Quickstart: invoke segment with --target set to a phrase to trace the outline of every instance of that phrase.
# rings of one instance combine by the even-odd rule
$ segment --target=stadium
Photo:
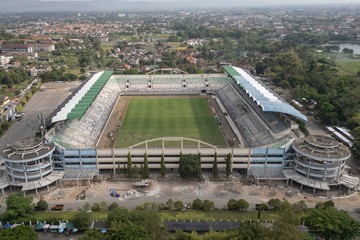
[[[230,153],[232,171],[240,171],[258,182],[264,180],[269,181],[280,180],[301,185],[301,189],[306,188],[327,192],[334,186],[344,186],[350,190],[356,190],[359,180],[347,174],[346,160],[350,157],[350,150],[340,143],[318,136],[304,136],[295,120],[308,121],[304,115],[244,70],[238,67],[224,66],[224,74],[188,74],[178,69],[157,69],[145,75],[115,75],[110,71],[99,72],[94,74],[63,102],[45,122],[50,127],[44,141],[55,146],[51,151],[51,170],[46,177],[57,176],[63,180],[88,180],[97,174],[114,173],[120,168],[125,168],[129,154],[133,165],[140,167],[147,155],[150,170],[160,169],[161,156],[164,156],[166,171],[178,171],[180,154],[201,154],[201,169],[212,169],[215,154],[217,155],[219,171],[226,171],[225,157]],[[7,172],[11,174],[14,160],[3,150],[2,159],[6,162]],[[23,190],[31,190],[28,179],[24,183]],[[40,174],[41,178],[35,181],[41,181],[44,176]],[[326,141],[332,145],[327,148]],[[1,190],[6,185],[0,185]]]

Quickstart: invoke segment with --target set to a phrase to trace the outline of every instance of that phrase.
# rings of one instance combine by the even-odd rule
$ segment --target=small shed
[[[3,224],[2,229],[10,229],[12,226],[13,225],[8,223],[4,225]]]
[[[59,225],[51,225],[49,229],[50,232],[56,232],[54,233],[58,232],[58,229]]]
[[[72,231],[76,228],[75,227],[74,223],[70,222],[67,222],[65,228],[67,230]]]
[[[66,225],[66,223],[60,223],[58,226],[58,231],[59,233],[63,233],[65,229]]]
[[[44,229],[45,223],[39,222],[38,222],[35,227],[35,230],[38,231],[42,231]]]
[[[43,229],[46,233],[48,231],[51,225],[50,224],[45,224],[43,227]]]

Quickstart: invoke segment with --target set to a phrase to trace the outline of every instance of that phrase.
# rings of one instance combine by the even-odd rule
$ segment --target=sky
[[[263,2],[269,4],[297,4],[295,5],[302,4],[331,4],[335,3],[336,4],[351,3],[360,4],[360,0],[262,0],[258,2]],[[194,1],[188,0],[138,0],[125,0],[128,2],[182,2],[190,2],[188,3],[195,2],[203,2],[205,3],[209,1],[207,0],[198,0]],[[104,1],[102,0],[40,0],[38,1],[47,2],[97,2],[100,4]],[[224,2],[232,2],[240,6],[242,2],[247,4],[253,1],[245,0],[229,0]],[[13,0],[0,0],[1,2],[5,2],[6,1],[10,2]],[[121,0],[114,0],[111,2],[121,2]],[[22,0],[25,1],[29,1],[27,0]],[[218,1],[216,2],[220,2],[222,1]]]
[[[286,6],[297,5],[321,4],[327,6],[331,5],[334,6],[342,4],[355,4],[360,6],[360,0],[0,0],[0,12],[7,12],[5,13],[18,12],[57,11],[65,11],[118,11],[131,10],[129,11],[160,10],[185,9],[216,8],[249,7],[272,7],[282,5]]]

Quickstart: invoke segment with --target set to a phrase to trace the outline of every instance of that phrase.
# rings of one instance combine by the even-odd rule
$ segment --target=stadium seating
[[[247,102],[240,96],[231,84],[228,84],[223,87],[215,91],[224,105],[229,115],[233,121],[243,137],[247,145],[252,147],[257,146],[266,145],[274,141],[274,138],[268,129],[260,119],[256,113],[249,107]]]
[[[117,79],[111,78],[106,84],[103,89],[84,115],[81,119],[76,119],[68,121],[62,129],[60,133],[55,136],[54,141],[65,147],[70,148],[91,148],[95,146],[97,141],[106,122],[112,110],[121,91],[121,89],[116,80]],[[64,146],[64,143],[67,143],[67,146]]]
[[[206,89],[212,91],[222,87],[231,80],[221,73],[216,75],[180,75],[182,76],[176,75],[126,75],[118,76],[114,77],[123,92],[132,93],[164,92],[199,92]]]

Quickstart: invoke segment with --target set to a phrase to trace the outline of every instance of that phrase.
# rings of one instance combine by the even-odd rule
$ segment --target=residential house
[[[7,56],[1,55],[0,58],[0,65],[4,65],[9,63],[11,59],[12,58],[14,57],[10,56]]]
[[[0,105],[6,105],[10,102],[10,98],[7,96],[0,96]]]
[[[3,53],[12,52],[33,52],[33,47],[27,44],[14,44],[12,43],[6,44],[7,43],[3,44],[1,49]]]

